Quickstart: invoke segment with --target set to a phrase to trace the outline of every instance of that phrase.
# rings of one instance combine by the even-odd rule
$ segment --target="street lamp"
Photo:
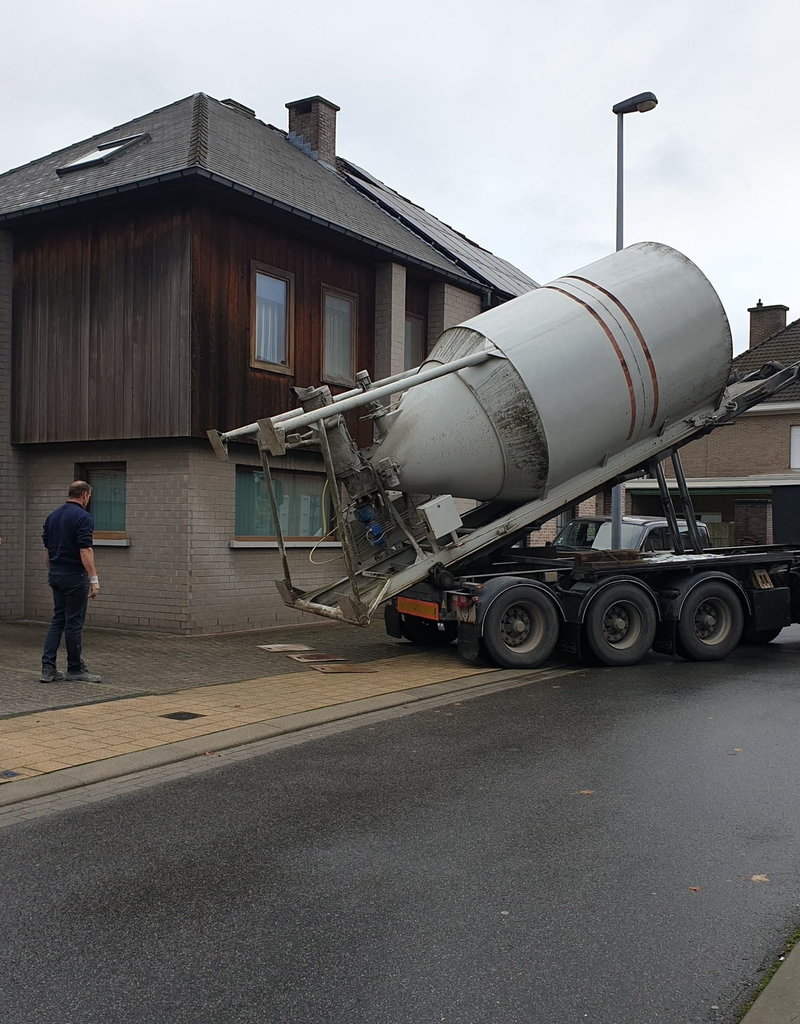
[[[616,188],[616,251],[623,249],[623,119],[626,114],[637,112],[646,112],[655,108],[658,102],[654,92],[643,92],[617,103],[612,107],[612,111],[617,117],[617,165]],[[616,485],[612,490],[612,525],[611,548],[617,550],[621,547],[622,520],[622,485]]]

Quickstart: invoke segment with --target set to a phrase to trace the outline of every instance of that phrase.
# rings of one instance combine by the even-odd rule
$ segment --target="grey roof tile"
[[[0,222],[114,191],[146,185],[177,174],[203,174],[230,185],[378,247],[394,257],[431,268],[468,287],[480,287],[486,279],[440,245],[435,245],[353,186],[330,167],[304,154],[288,140],[286,133],[206,95],[201,92],[0,175]],[[103,165],[87,167],[58,176],[55,171],[94,149],[99,145],[141,132],[147,132],[151,137],[112,157]]]
[[[787,366],[800,360],[800,318],[764,341],[742,353],[733,360],[733,371],[738,374],[746,373],[756,369],[769,362],[777,362]],[[800,402],[800,381],[795,381],[772,398],[769,402]]]

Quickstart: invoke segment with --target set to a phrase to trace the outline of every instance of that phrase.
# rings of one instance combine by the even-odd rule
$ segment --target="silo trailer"
[[[295,388],[300,407],[226,432],[208,431],[217,454],[225,459],[230,440],[256,439],[284,571],[278,588],[287,606],[362,626],[383,606],[387,632],[423,645],[457,642],[461,656],[516,668],[536,667],[556,652],[612,665],[632,665],[651,650],[695,660],[722,660],[743,640],[768,643],[784,626],[800,620],[800,550],[781,544],[705,550],[680,462],[679,448],[769,399],[798,377],[800,363],[785,368],[771,363],[739,380],[731,376],[732,346],[728,320],[715,290],[697,267],[678,251],[661,244],[644,241],[447,329],[419,367],[375,383],[362,371],[353,390],[333,396],[328,386]],[[646,474],[656,479],[673,541],[673,552],[564,552],[527,546],[528,535],[542,524],[608,486]],[[305,591],[292,580],[270,467],[282,456],[307,447],[320,452],[326,470],[335,537],[341,545],[343,576]],[[374,442],[361,450],[355,444],[343,415],[354,408],[373,421]],[[677,512],[667,482],[666,463],[671,463],[682,507]],[[685,545],[676,522],[679,513],[690,528]]]

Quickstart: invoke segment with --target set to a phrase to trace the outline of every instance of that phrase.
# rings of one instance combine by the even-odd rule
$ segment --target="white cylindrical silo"
[[[503,356],[429,382],[404,394],[384,439],[371,455],[373,462],[388,458],[396,462],[402,490],[413,493],[448,493],[465,498],[523,501],[545,496],[548,490],[633,445],[718,399],[730,374],[732,351],[729,323],[716,292],[698,268],[682,254],[661,243],[638,243],[443,332],[426,362],[446,362],[481,349],[497,350]]]

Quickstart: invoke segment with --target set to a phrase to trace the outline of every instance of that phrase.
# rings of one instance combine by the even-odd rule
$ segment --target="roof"
[[[516,297],[537,287],[537,283],[511,264],[490,252],[390,188],[355,165],[345,160],[339,160],[340,165],[347,179],[365,193],[434,245],[440,248],[467,270],[488,285]]]
[[[185,177],[203,177],[384,251],[394,259],[436,272],[467,288],[491,287],[511,297],[536,286],[531,279],[379,183],[370,195],[361,180],[357,186],[352,172],[340,173],[294,145],[287,133],[261,121],[240,105],[224,103],[202,93],[198,93],[0,175],[0,223],[62,207]],[[90,154],[98,159],[71,170],[66,166]],[[123,140],[128,144],[115,148],[109,144]]]
[[[785,366],[800,361],[800,318],[788,325],[783,329],[751,348],[742,353],[733,360],[733,371],[738,375],[753,371],[770,362],[777,362]],[[800,401],[800,381],[796,381],[768,399],[770,403],[795,402]]]

